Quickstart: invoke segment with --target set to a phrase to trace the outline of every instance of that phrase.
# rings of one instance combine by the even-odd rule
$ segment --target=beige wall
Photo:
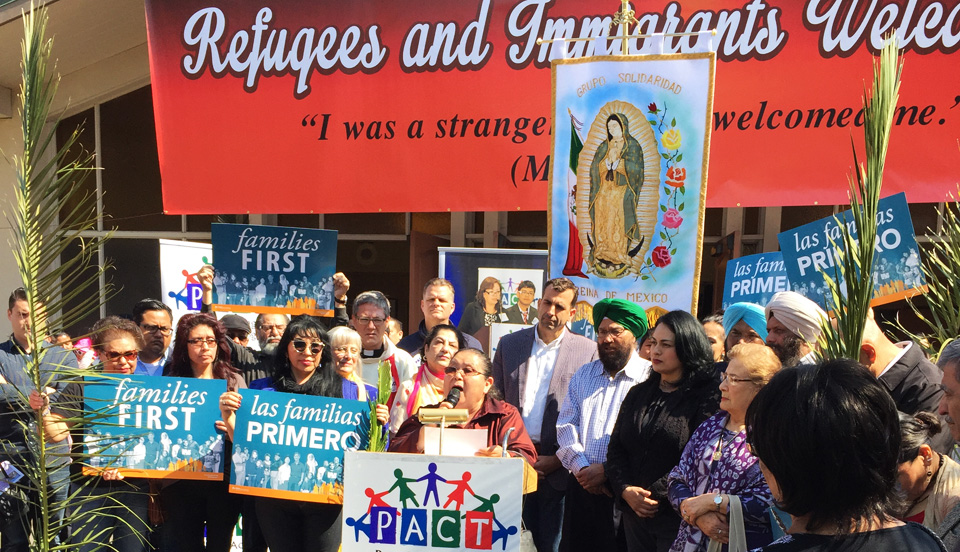
[[[86,109],[94,104],[120,95],[149,84],[149,69],[146,42],[62,75],[58,92],[51,113],[69,115]],[[0,119],[0,148],[8,160],[22,153],[22,145],[20,121],[16,114],[19,103],[17,82],[0,82],[0,86],[9,86],[13,89],[13,118]],[[5,216],[0,222],[0,298],[5,298],[9,290],[21,285],[14,258],[9,247],[10,237],[10,226]],[[9,162],[2,162],[0,166],[0,202],[6,210],[12,200],[16,176],[15,167]],[[70,44],[54,41],[54,57],[57,58],[58,49],[70,48]],[[3,75],[3,81],[11,81],[11,75]],[[91,58],[97,59],[96,52],[91,52]],[[12,46],[5,41],[0,47]],[[18,21],[7,25],[21,25]],[[0,329],[6,326],[0,322]]]

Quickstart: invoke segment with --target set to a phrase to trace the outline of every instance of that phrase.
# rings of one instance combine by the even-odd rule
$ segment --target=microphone
[[[454,408],[458,403],[460,399],[462,389],[458,387],[452,387],[446,398],[441,401],[440,405],[448,404],[450,408]]]

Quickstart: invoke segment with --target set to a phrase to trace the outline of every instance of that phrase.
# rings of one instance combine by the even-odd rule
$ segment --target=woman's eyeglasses
[[[311,355],[317,355],[321,353],[323,348],[323,343],[319,341],[308,342],[302,339],[296,339],[292,341],[294,349],[299,353],[303,354],[309,346],[309,351]]]
[[[360,353],[360,349],[355,346],[339,346],[333,348],[334,353],[341,354],[345,354],[356,355]]]
[[[452,375],[457,373],[458,371],[463,373],[464,377],[470,376],[483,373],[471,367],[461,368],[456,367],[452,366],[449,366],[444,369],[444,373],[447,375]]]
[[[219,341],[213,337],[209,337],[207,338],[200,338],[188,339],[187,342],[190,345],[195,346],[199,346],[206,345],[211,347],[215,347]]]
[[[135,350],[126,352],[103,351],[100,356],[104,359],[113,362],[118,362],[122,358],[130,362],[135,362],[138,358],[138,351]]]
[[[722,382],[727,381],[731,384],[748,383],[746,382],[757,384],[759,385],[761,382],[757,380],[749,378],[741,378],[734,376],[730,375],[726,372],[722,372],[720,376],[720,381]]]

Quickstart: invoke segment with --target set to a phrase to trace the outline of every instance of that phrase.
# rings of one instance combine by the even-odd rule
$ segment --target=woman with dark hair
[[[653,371],[648,379],[632,388],[623,401],[611,436],[605,470],[622,516],[628,551],[668,551],[677,536],[681,520],[668,501],[668,474],[680,459],[682,451],[696,428],[718,410],[720,392],[718,388],[719,378],[713,367],[713,353],[702,325],[689,313],[677,310],[661,316],[653,330],[651,357]]]
[[[443,392],[445,372],[455,354],[466,346],[463,334],[454,326],[447,324],[438,324],[432,328],[425,340],[420,352],[421,364],[414,378],[401,383],[390,411],[391,422],[390,427],[392,433],[396,432],[404,421],[414,415],[421,406],[437,404],[446,396]]]
[[[898,412],[888,392],[866,368],[851,360],[840,359],[781,371],[757,394],[747,411],[746,423],[749,441],[777,505],[793,516],[793,521],[787,535],[762,549],[769,552],[817,551],[926,552],[946,551],[943,545],[929,529],[913,522],[903,523],[895,518],[903,503],[896,490],[901,442]]]
[[[165,517],[163,525],[163,542],[165,550],[175,550],[179,552],[207,551],[230,551],[233,532],[240,512],[242,500],[240,496],[228,493],[231,465],[226,459],[232,458],[230,443],[224,443],[224,480],[220,482],[193,480],[179,480],[164,487],[161,496]],[[225,331],[220,323],[210,313],[185,314],[178,322],[171,362],[166,366],[163,375],[172,377],[226,380],[228,391],[246,387],[243,377],[230,363],[230,350]],[[203,539],[206,532],[206,545]]]
[[[274,376],[253,381],[250,388],[335,398],[357,398],[357,384],[337,374],[333,366],[327,333],[319,322],[311,316],[302,315],[293,318],[287,326],[277,346],[274,362]],[[340,547],[342,505],[257,497],[255,510],[269,549],[283,552],[311,551],[334,552]],[[241,405],[240,393],[229,391],[221,395],[221,412],[228,437],[232,440],[236,414]]]
[[[902,413],[899,413],[901,440],[898,471],[899,486],[909,505],[900,519],[920,523],[941,535],[940,526],[950,512],[960,501],[960,466],[947,455],[936,452],[931,444],[932,440],[941,430],[942,426],[937,415],[929,412],[918,412],[915,416]]]
[[[500,322],[506,322],[506,316],[502,309],[502,288],[498,279],[491,276],[483,279],[479,285],[475,300],[467,305],[458,325],[458,329],[464,334],[472,335],[482,328]]]
[[[467,410],[470,419],[460,427],[470,429],[487,429],[487,448],[477,451],[476,456],[500,457],[504,452],[502,446],[504,439],[508,439],[506,454],[523,458],[531,465],[536,462],[537,456],[536,450],[524,426],[522,417],[516,408],[503,401],[499,391],[494,385],[491,360],[479,349],[465,349],[456,353],[444,372],[442,397],[447,397],[453,387],[461,390],[456,405],[445,401],[424,405],[435,408],[458,408]],[[405,421],[391,442],[389,450],[393,452],[424,453],[423,426],[414,414]]]

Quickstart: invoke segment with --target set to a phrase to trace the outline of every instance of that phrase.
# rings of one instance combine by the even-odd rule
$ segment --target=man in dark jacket
[[[433,278],[426,283],[423,290],[423,297],[420,304],[424,319],[420,324],[417,332],[412,332],[399,341],[397,346],[416,358],[420,353],[427,335],[433,327],[439,324],[450,324],[450,317],[455,309],[453,284],[444,278]],[[478,340],[470,335],[464,335],[468,347],[485,350]]]
[[[943,372],[934,364],[928,360],[919,346],[911,341],[894,343],[884,334],[875,319],[873,309],[869,309],[858,361],[867,366],[892,397],[899,411],[912,415],[922,411],[936,413],[943,393],[941,386]],[[934,448],[941,453],[947,452],[953,441],[948,431],[944,429],[934,440]]]
[[[575,315],[578,292],[575,284],[565,277],[547,281],[539,306],[538,325],[503,336],[499,344],[493,362],[493,376],[495,384],[503,392],[505,400],[520,411],[526,428],[537,450],[538,458],[534,466],[540,478],[537,491],[526,496],[523,507],[523,522],[531,530],[538,552],[556,552],[559,548],[568,475],[556,454],[558,448],[556,426],[559,410],[567,394],[570,379],[580,367],[597,359],[597,343],[566,330],[567,322]]]

